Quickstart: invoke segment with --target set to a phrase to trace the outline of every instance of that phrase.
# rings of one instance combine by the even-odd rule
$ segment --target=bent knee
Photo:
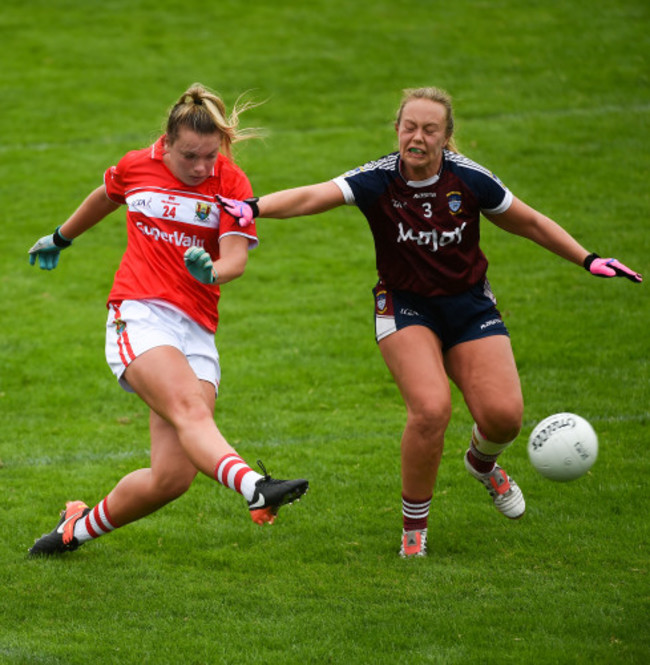
[[[181,473],[174,472],[158,474],[155,477],[155,484],[156,490],[160,497],[167,501],[171,501],[183,495],[190,487],[197,474],[196,471]]]
[[[187,426],[209,419],[213,420],[213,414],[203,399],[197,397],[193,399],[181,399],[173,405],[168,414],[168,418],[177,429],[182,429]]]
[[[521,430],[523,413],[522,410],[513,409],[497,412],[492,412],[477,422],[478,427],[482,435],[487,439],[495,443],[505,443],[510,442],[517,438]]]

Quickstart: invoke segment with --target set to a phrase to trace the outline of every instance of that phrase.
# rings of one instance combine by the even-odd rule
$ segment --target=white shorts
[[[122,387],[129,392],[134,392],[123,376],[125,370],[134,359],[150,349],[160,346],[171,346],[180,350],[185,356],[199,379],[210,382],[218,390],[221,374],[218,352],[216,348],[213,334],[198,324],[174,306],[159,300],[126,300],[119,303],[110,303],[107,322],[105,350],[107,362]]]

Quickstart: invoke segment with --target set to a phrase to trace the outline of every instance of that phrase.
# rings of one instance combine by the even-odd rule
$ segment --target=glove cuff
[[[244,200],[244,204],[245,203],[249,205],[253,213],[253,218],[259,217],[259,209],[258,205],[259,197],[252,197]]]
[[[60,226],[56,228],[53,234],[53,241],[56,246],[60,248],[67,248],[72,244],[72,240],[65,238],[60,232]]]
[[[588,271],[590,271],[591,264],[592,264],[595,259],[601,258],[598,254],[594,253],[590,253],[584,260],[583,264],[584,268]]]

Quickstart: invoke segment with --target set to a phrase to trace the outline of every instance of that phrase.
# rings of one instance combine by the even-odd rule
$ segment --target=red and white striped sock
[[[106,503],[106,497],[101,502],[94,507],[84,518],[77,521],[74,528],[74,537],[81,543],[97,538],[110,532],[116,528],[109,515]]]
[[[405,531],[409,531],[426,529],[428,524],[428,517],[432,496],[423,501],[419,500],[418,501],[410,499],[404,495],[402,497],[403,527]]]
[[[252,501],[255,491],[255,485],[263,476],[252,469],[247,464],[239,455],[234,453],[226,455],[220,459],[216,466],[214,476],[217,481],[227,487],[234,490],[243,495],[247,501]]]

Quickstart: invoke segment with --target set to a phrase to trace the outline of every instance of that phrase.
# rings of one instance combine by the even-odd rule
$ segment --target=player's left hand
[[[187,269],[194,278],[205,284],[213,284],[217,281],[218,276],[214,268],[212,260],[209,253],[205,249],[194,246],[187,249],[184,255],[184,261]]]
[[[638,284],[643,281],[642,275],[633,271],[616,259],[614,258],[601,258],[596,254],[591,254],[584,260],[584,267],[593,275],[606,278],[615,277],[624,277]]]
[[[54,233],[41,238],[28,250],[30,265],[34,265],[38,256],[39,263],[39,267],[44,270],[53,270],[58,264],[60,251],[71,245],[72,241],[67,239],[62,236],[57,228]]]

